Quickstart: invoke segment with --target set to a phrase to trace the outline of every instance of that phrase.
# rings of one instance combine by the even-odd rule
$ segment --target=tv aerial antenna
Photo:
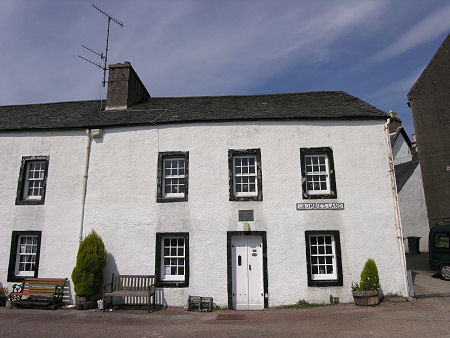
[[[109,41],[110,25],[111,21],[112,21],[122,27],[124,26],[122,22],[114,18],[107,13],[101,9],[92,4],[92,8],[93,7],[108,18],[107,23],[107,32],[105,52],[99,53],[81,44],[81,46],[92,53],[100,57],[101,60],[104,60],[103,65],[100,63],[92,61],[80,55],[77,56],[103,70],[103,82],[102,80],[103,87],[105,87],[106,81],[106,71],[108,70],[107,65],[108,51]]]

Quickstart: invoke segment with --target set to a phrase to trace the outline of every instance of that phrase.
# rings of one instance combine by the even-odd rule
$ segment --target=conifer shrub
[[[374,260],[370,258],[370,260],[369,258],[365,264],[365,265],[361,274],[361,279],[359,287],[361,291],[373,290],[377,290],[380,288],[378,270],[376,264]]]
[[[76,265],[71,275],[74,286],[74,290],[77,296],[87,297],[96,295],[100,293],[100,290],[103,284],[103,269],[106,263],[106,253],[103,241],[99,235],[93,230],[92,230],[90,234],[86,236],[80,244],[77,255]]]

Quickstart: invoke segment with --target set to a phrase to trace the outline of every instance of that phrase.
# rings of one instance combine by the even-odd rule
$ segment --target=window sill
[[[311,280],[309,281],[308,282],[308,286],[311,287],[320,287],[339,286],[343,286],[343,282],[338,280]]]
[[[235,196],[230,196],[230,201],[262,201],[262,195],[257,195],[259,196],[239,196],[241,197]]]
[[[36,199],[26,200],[16,199],[15,205],[42,205],[44,204],[44,200],[43,198],[41,199]]]
[[[337,197],[336,195],[326,194],[304,194],[303,198],[304,200],[317,199],[337,199]]]
[[[188,200],[187,196],[185,196],[183,197],[162,198],[157,198],[157,203],[163,203],[180,202],[187,202]]]
[[[185,281],[159,281],[156,283],[156,287],[171,288],[175,288],[188,287],[189,285],[189,283]]]

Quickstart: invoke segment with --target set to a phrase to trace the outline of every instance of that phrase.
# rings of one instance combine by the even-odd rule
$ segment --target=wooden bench
[[[63,295],[65,284],[67,282],[67,278],[25,278],[21,284],[14,284],[10,296],[10,309],[14,305],[28,306],[51,307],[53,310],[62,305]],[[23,295],[28,297],[26,299],[22,299]]]
[[[153,297],[153,311],[155,308],[155,280],[154,275],[117,275],[113,273],[112,276],[112,282],[104,286],[104,295],[103,299],[104,311],[106,308],[106,297],[110,297],[110,308],[113,304],[113,297],[148,297],[148,312],[150,312],[150,305],[151,297]],[[109,291],[107,290],[109,286]]]

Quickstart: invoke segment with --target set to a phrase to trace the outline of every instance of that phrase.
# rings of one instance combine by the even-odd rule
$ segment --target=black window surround
[[[23,276],[16,276],[15,272],[17,255],[18,245],[19,236],[37,236],[37,246],[35,266],[34,277],[38,277],[39,264],[40,252],[41,241],[41,237],[42,231],[13,231],[12,233],[11,242],[10,255],[8,271],[7,282],[22,282],[24,278]]]
[[[329,147],[319,147],[317,148],[300,148],[300,161],[301,165],[302,187],[302,191],[303,199],[337,199],[337,195],[335,173],[334,162],[332,149]],[[328,163],[330,190],[330,194],[309,194],[307,188],[306,176],[305,167],[305,155],[312,155],[314,154],[326,154],[328,158]]]
[[[261,155],[261,152],[259,148],[253,149],[241,149],[237,150],[231,149],[228,152],[229,179],[229,201],[263,201],[262,182]],[[234,185],[235,181],[233,166],[234,165],[233,161],[234,157],[239,156],[245,156],[247,155],[254,155],[256,158],[256,163],[257,191],[257,195],[253,196],[236,196]]]
[[[342,262],[339,231],[334,230],[326,231],[305,231],[306,255],[307,264],[308,286],[313,287],[343,286]],[[313,280],[312,277],[311,265],[310,246],[310,237],[315,235],[333,235],[335,243],[335,254],[337,274],[337,278],[330,280]]]
[[[18,181],[16,198],[15,205],[40,205],[44,204],[46,192],[46,185],[48,172],[49,156],[23,156],[22,158]],[[24,191],[27,172],[27,167],[29,162],[33,162],[34,161],[46,161],[46,165],[44,173],[43,186],[43,193],[40,199],[26,199],[25,193]]]
[[[189,152],[176,151],[174,152],[159,152],[158,157],[157,187],[157,203],[176,202],[181,202],[188,201],[188,191],[189,183],[188,185],[189,177]],[[185,191],[183,197],[164,197],[163,190],[164,192],[164,159],[171,158],[179,158],[183,157],[185,161]]]
[[[156,233],[156,242],[155,265],[155,272],[156,286],[159,287],[189,287],[189,232],[164,232],[162,233]],[[161,250],[162,242],[165,237],[183,237],[185,240],[185,270],[184,268],[185,276],[184,281],[161,281],[161,269],[163,263],[161,259]]]

